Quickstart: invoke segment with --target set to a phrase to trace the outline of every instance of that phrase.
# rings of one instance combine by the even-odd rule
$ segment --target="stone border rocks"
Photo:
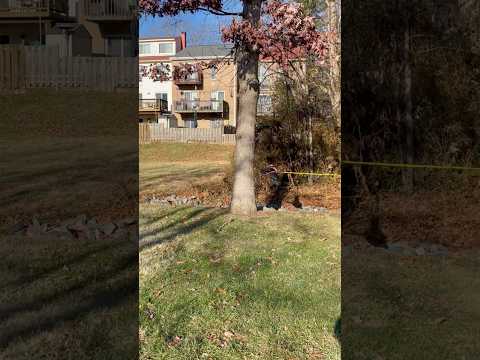
[[[137,223],[136,219],[132,218],[121,219],[115,222],[103,223],[98,223],[95,217],[88,219],[86,215],[82,214],[74,218],[67,220],[55,225],[40,222],[36,217],[32,219],[32,222],[28,224],[15,224],[10,230],[10,234],[16,234],[25,235],[31,238],[47,236],[56,236],[72,240],[78,239],[99,240],[107,238],[117,238],[129,234],[131,227]]]

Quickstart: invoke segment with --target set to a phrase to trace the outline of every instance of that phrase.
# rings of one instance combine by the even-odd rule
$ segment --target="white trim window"
[[[267,114],[271,114],[273,112],[272,99],[270,95],[266,95],[262,94],[258,96],[257,111],[259,113]]]
[[[185,124],[185,127],[188,128],[197,128],[197,123],[195,118],[188,118],[184,120]]]
[[[153,53],[153,48],[151,43],[140,43],[139,46],[139,54],[142,55],[149,55]]]
[[[175,44],[172,42],[168,43],[159,43],[158,48],[158,50],[159,54],[166,55],[174,55],[175,53]]]
[[[224,126],[224,120],[220,118],[212,120],[211,119],[210,126],[212,128],[223,128]]]
[[[215,91],[211,93],[212,107],[213,110],[218,111],[222,108],[223,102],[225,99],[225,92],[223,91]]]

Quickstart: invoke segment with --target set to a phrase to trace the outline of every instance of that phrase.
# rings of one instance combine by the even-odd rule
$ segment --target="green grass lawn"
[[[0,281],[1,285],[0,300],[0,358],[24,360],[35,359],[76,359],[81,360],[132,359],[137,355],[136,328],[138,296],[137,286],[138,280],[137,245],[126,237],[93,241],[82,239],[68,240],[51,235],[47,235],[30,238],[23,235],[2,235],[0,246]]]
[[[233,146],[226,145],[192,144],[154,143],[140,146],[140,197],[151,194],[162,195],[167,195],[189,191],[195,186],[209,188],[221,186],[223,177],[230,167],[230,162],[233,155]]]
[[[28,236],[24,233],[12,231],[12,225],[31,224],[35,216],[42,224],[59,225],[63,221],[84,214],[90,221],[94,216],[99,223],[115,221],[137,215],[138,169],[138,141],[136,115],[136,94],[32,90],[24,94],[0,96],[0,175],[0,305],[0,359],[75,359],[82,360],[132,359],[137,355],[138,277],[138,248],[136,240],[126,236],[93,240],[82,238],[62,238],[50,232]]]
[[[480,259],[478,251],[465,252],[451,255],[447,257],[421,257],[401,256],[374,249],[367,249],[343,256],[342,263],[342,359],[353,360],[387,359],[391,360],[414,359],[436,360],[457,359],[473,360],[479,358],[480,350],[480,280],[478,276],[480,268]]]
[[[335,324],[340,315],[340,222],[338,216],[279,213],[247,219],[233,218],[225,210],[201,208],[163,208],[150,205],[142,205],[140,219],[140,327],[141,359],[340,359],[340,348],[334,332]]]

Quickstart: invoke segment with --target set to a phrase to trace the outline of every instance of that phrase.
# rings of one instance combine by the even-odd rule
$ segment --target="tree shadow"
[[[24,261],[23,267],[33,275],[20,276],[4,285],[2,289],[0,312],[0,357],[9,358],[21,348],[26,358],[33,356],[34,352],[41,357],[42,350],[35,348],[36,339],[43,338],[56,349],[51,349],[52,353],[60,351],[62,338],[74,335],[78,339],[79,348],[69,349],[66,353],[77,354],[79,358],[86,354],[101,350],[105,344],[94,344],[93,339],[92,326],[99,319],[113,317],[119,319],[116,326],[123,324],[119,329],[115,329],[125,340],[126,347],[132,355],[137,348],[135,333],[127,327],[136,322],[138,311],[138,247],[128,238],[110,239],[106,244],[93,243],[90,241],[77,239],[75,245],[64,240],[42,239],[23,239],[25,248],[17,248],[17,262]],[[23,266],[12,268],[4,264],[1,272],[17,275]],[[107,339],[112,328],[106,325],[104,329],[96,331]],[[27,254],[32,258],[32,251],[42,251],[30,260]],[[25,244],[29,242],[37,242],[30,248]],[[116,339],[110,342],[111,346],[121,339]],[[7,249],[2,244],[2,253]],[[84,334],[79,328],[87,329]],[[59,341],[50,341],[52,337]],[[118,357],[124,355],[117,352]],[[49,266],[50,261],[55,264]]]
[[[338,317],[335,323],[333,331],[335,337],[341,344],[341,317]]]
[[[156,229],[154,229],[144,233],[140,232],[140,239],[139,250],[140,252],[144,250],[160,244],[174,240],[178,236],[190,233],[221,216],[225,215],[229,211],[226,209],[219,209],[199,208],[192,211],[185,217],[181,219],[183,223],[182,225],[178,220],[174,221],[169,224]],[[197,219],[193,220],[195,217],[199,217]]]

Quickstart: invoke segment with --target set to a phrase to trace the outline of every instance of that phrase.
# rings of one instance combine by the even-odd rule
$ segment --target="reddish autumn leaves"
[[[139,7],[141,12],[148,15],[159,16],[175,16],[182,12],[195,12],[203,9],[209,11],[221,10],[223,5],[221,0],[139,0]]]
[[[243,18],[241,13],[231,12],[224,8],[222,0],[139,0],[140,9],[143,14],[157,16],[174,16],[184,12],[206,11],[218,15],[235,15],[231,24],[222,29],[222,41],[233,44],[233,49],[243,48],[259,54],[261,58],[272,60],[283,68],[288,67],[291,61],[299,58],[314,57],[317,61],[322,62],[326,55],[329,39],[335,35],[317,31],[314,18],[305,13],[303,6],[294,2],[278,0],[264,0],[262,8],[262,16],[259,24],[253,24],[250,20]],[[193,69],[179,68],[172,76],[183,76]]]
[[[232,24],[222,29],[222,41],[233,43],[235,47],[247,47],[259,53],[262,58],[272,60],[285,68],[292,60],[312,56],[320,60],[325,57],[327,46],[327,35],[316,30],[314,18],[306,15],[303,8],[300,4],[275,0],[269,0],[264,3],[263,10],[263,15],[258,26],[255,26],[245,19],[233,19]]]

